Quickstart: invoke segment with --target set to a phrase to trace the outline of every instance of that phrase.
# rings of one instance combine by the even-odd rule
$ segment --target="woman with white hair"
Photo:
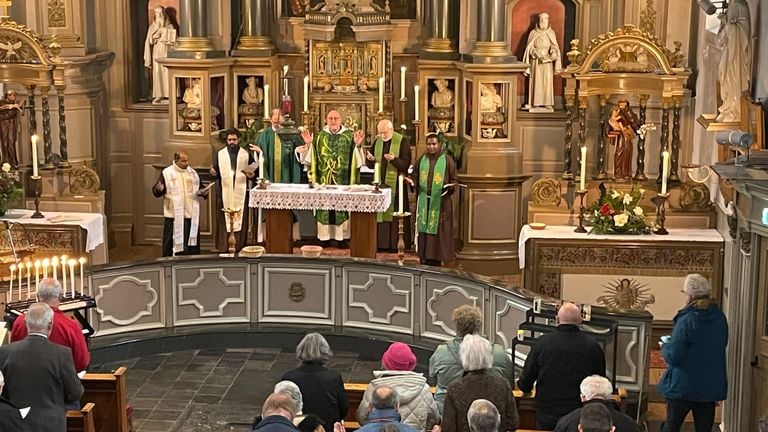
[[[515,431],[520,423],[511,386],[507,380],[492,373],[493,361],[491,343],[480,335],[470,334],[464,337],[459,349],[459,355],[464,372],[464,378],[450,385],[445,400],[442,425],[442,432],[465,432],[470,431],[467,416],[471,404],[478,399],[485,399],[491,402],[498,410],[501,415],[501,422],[500,431]]]
[[[327,367],[333,354],[328,343],[323,336],[318,333],[308,333],[296,347],[296,357],[300,362],[299,367],[284,373],[281,379],[291,381],[297,385],[303,398],[303,412],[307,414],[313,414],[323,419],[325,431],[332,431],[335,422],[341,421],[345,416],[348,408],[349,402],[340,373]]]
[[[726,398],[727,383],[726,372],[726,347],[728,339],[728,330],[726,318],[711,296],[711,287],[707,278],[699,274],[690,274],[685,279],[682,292],[686,295],[686,306],[678,312],[673,321],[672,337],[662,337],[661,346],[661,353],[668,367],[657,387],[658,392],[667,399],[667,416],[662,428],[662,432],[678,432],[688,412],[692,411],[696,431],[711,431],[714,423],[716,404]]]

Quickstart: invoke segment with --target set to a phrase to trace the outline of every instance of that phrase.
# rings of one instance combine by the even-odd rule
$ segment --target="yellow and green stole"
[[[391,187],[391,197],[392,197],[389,208],[384,212],[377,213],[377,222],[391,222],[395,203],[396,193],[398,193],[397,186],[397,182],[398,172],[396,167],[391,162],[393,161],[388,161],[384,182],[383,183]],[[398,156],[402,139],[402,135],[398,134],[393,134],[391,141],[389,154],[390,153]],[[383,151],[384,143],[382,139],[378,138],[375,143],[374,152],[376,162],[383,160]]]
[[[417,229],[419,233],[437,234],[440,219],[441,199],[445,177],[446,161],[446,157],[443,152],[438,158],[435,164],[431,188],[427,183],[429,175],[430,162],[428,156],[422,157],[419,167],[419,193],[417,207],[417,216],[418,214]],[[430,196],[427,195],[427,190],[430,190]]]

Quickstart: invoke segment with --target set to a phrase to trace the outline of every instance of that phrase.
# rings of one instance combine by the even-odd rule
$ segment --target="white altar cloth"
[[[625,240],[628,242],[649,242],[680,241],[723,242],[724,240],[720,233],[714,229],[670,229],[668,235],[657,235],[653,234],[647,235],[593,234],[581,233],[574,233],[576,226],[548,226],[542,230],[534,230],[528,225],[524,225],[520,233],[518,245],[519,263],[521,269],[525,268],[526,253],[525,252],[527,240],[535,238],[546,239],[565,239],[572,240],[576,239],[593,240],[614,240],[618,241]]]
[[[86,230],[86,252],[90,252],[96,249],[100,244],[104,243],[104,223],[105,215],[98,213],[68,212],[60,212],[44,211],[44,218],[35,219],[31,218],[34,210],[14,209],[9,209],[6,213],[0,220],[17,223],[24,225],[78,225]]]
[[[385,211],[389,208],[391,200],[391,190],[387,188],[381,189],[381,193],[373,193],[373,186],[363,185],[344,186],[340,185],[317,185],[311,189],[305,184],[270,184],[267,189],[252,188],[250,192],[249,206],[253,208],[272,209],[315,210],[329,210],[371,213]]]

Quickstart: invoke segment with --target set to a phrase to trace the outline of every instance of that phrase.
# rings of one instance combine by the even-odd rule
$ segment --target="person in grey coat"
[[[69,348],[49,342],[48,335],[52,327],[53,311],[50,306],[44,303],[33,303],[26,314],[26,323],[29,335],[23,340],[0,347],[0,370],[7,377],[3,393],[14,406],[21,408],[31,407],[25,422],[34,432],[61,432],[66,430],[66,406],[79,402],[83,392],[83,387],[78,378],[75,369],[71,352]]]

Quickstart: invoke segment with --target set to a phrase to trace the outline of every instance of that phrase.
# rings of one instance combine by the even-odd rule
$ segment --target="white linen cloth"
[[[14,209],[9,209],[4,217],[0,218],[5,221],[19,223],[23,225],[77,225],[86,230],[86,253],[95,249],[104,242],[104,228],[105,215],[97,213],[71,212],[55,212],[47,211],[43,212],[45,218],[35,219],[31,218],[34,210]]]
[[[391,190],[387,188],[381,189],[381,193],[374,193],[372,186],[365,185],[337,186],[323,186],[317,185],[312,190],[305,184],[270,184],[267,189],[252,188],[250,194],[249,206],[253,208],[275,209],[310,210],[328,210],[372,213],[386,211],[389,207],[391,200]]]

